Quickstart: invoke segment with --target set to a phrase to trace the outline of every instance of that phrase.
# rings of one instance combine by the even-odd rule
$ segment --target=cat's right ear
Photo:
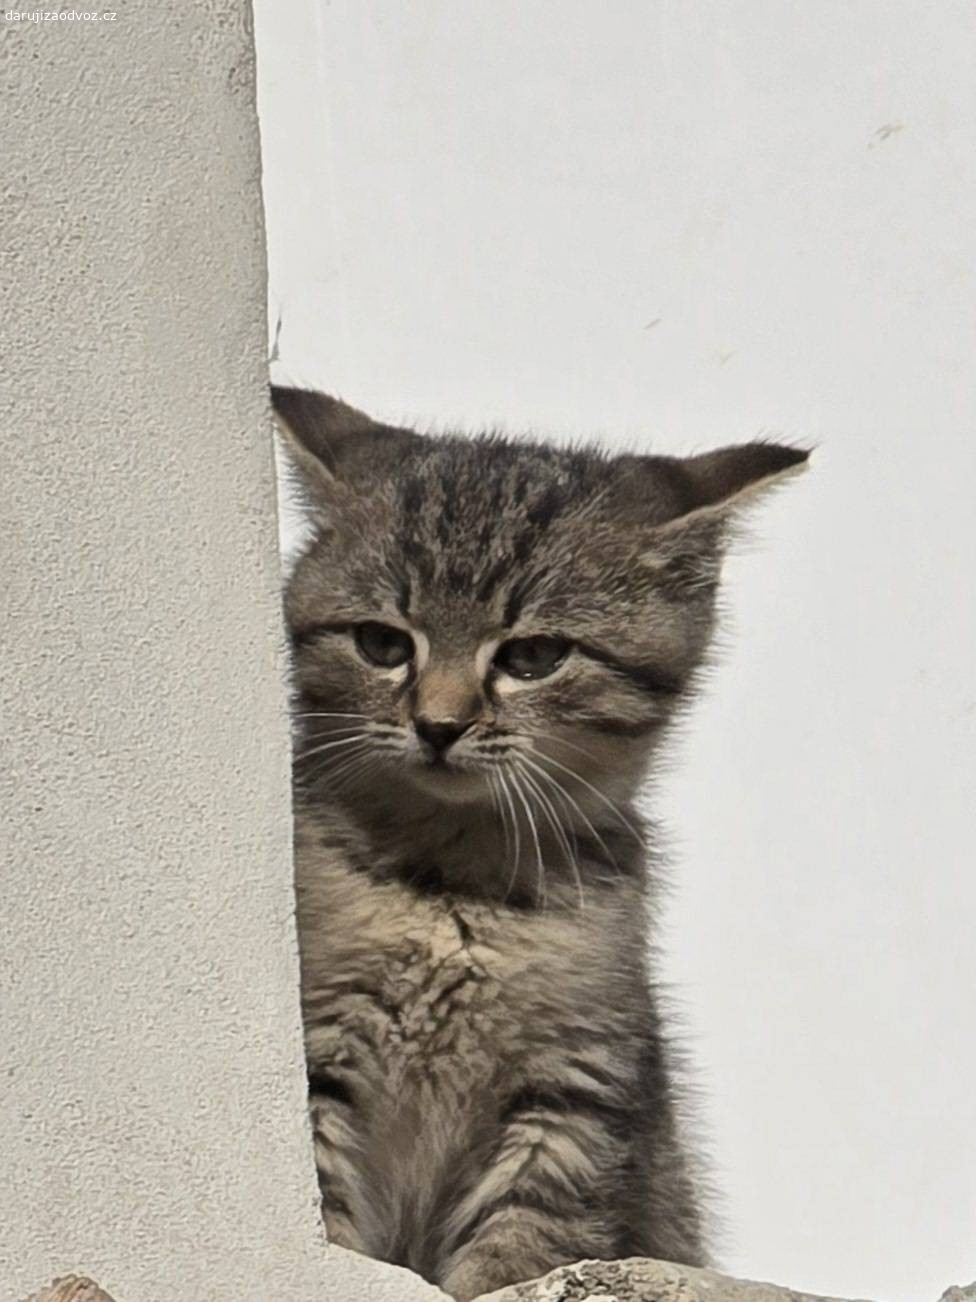
[[[375,480],[385,458],[406,442],[419,437],[409,432],[377,422],[361,411],[320,392],[272,385],[271,396],[277,427],[304,488],[312,499],[333,499],[355,489],[358,481]]]
[[[331,487],[338,479],[343,447],[350,439],[367,435],[374,424],[367,415],[329,396],[315,391],[271,385],[271,398],[277,426],[292,462],[309,490]]]

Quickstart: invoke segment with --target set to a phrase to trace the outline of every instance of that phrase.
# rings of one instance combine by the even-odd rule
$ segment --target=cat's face
[[[304,776],[342,791],[399,784],[444,801],[492,800],[507,804],[515,824],[521,800],[560,820],[567,799],[586,809],[609,788],[619,792],[638,781],[651,742],[684,696],[708,641],[728,501],[805,458],[794,450],[759,444],[693,459],[621,458],[488,439],[428,438],[383,426],[319,395],[277,390],[276,409],[290,435],[318,530],[289,584],[287,610],[294,645]]]

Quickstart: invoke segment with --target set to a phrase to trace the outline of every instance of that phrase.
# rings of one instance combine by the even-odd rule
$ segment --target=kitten
[[[298,914],[310,1104],[324,1216],[330,1241],[412,1268],[462,1301],[574,1260],[642,1255],[701,1265],[706,1258],[694,1171],[677,1130],[675,1088],[646,950],[655,877],[648,874],[644,827],[633,803],[662,734],[690,692],[712,628],[716,584],[729,524],[748,494],[807,460],[805,451],[760,442],[683,459],[568,450],[493,437],[426,436],[382,424],[322,394],[278,388],[272,396],[316,529],[287,586],[287,614],[294,650],[297,736],[295,799]]]

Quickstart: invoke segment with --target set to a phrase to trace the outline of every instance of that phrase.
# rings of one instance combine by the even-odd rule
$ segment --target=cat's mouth
[[[430,757],[418,758],[404,766],[413,784],[424,792],[454,803],[483,797],[488,784],[486,775],[482,769],[466,763],[459,763],[447,755],[440,754]]]

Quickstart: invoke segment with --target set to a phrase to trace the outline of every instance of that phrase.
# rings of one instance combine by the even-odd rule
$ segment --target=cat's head
[[[316,530],[290,581],[287,597],[306,774],[344,789],[382,790],[389,783],[454,802],[502,795],[558,806],[560,790],[585,806],[609,788],[621,794],[640,778],[650,745],[687,694],[708,643],[722,555],[731,521],[749,496],[806,462],[807,452],[763,441],[681,458],[628,455],[507,440],[499,437],[426,436],[382,424],[322,394],[276,387],[273,402]]]

